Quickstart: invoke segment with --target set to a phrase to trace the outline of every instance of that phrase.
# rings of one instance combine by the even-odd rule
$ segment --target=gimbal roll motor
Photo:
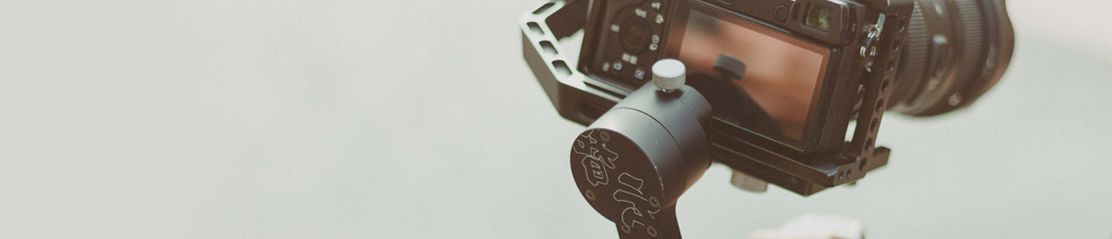
[[[653,84],[647,84],[631,94],[603,115],[576,138],[571,151],[571,168],[577,185],[584,197],[596,211],[615,223],[623,238],[676,238],[680,236],[674,208],[679,197],[701,177],[710,164],[706,151],[708,146],[706,133],[703,124],[712,111],[709,102],[694,88],[684,85],[685,67],[680,61],[668,59],[657,62],[653,68]]]

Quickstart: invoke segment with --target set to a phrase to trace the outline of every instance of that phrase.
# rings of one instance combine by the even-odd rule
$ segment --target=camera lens
[[[1003,0],[916,0],[915,10],[908,24],[908,35],[896,88],[892,95],[894,103],[891,110],[913,116],[933,116],[953,111],[969,105],[989,90],[1000,79],[1010,62],[1014,44],[1014,34]]]

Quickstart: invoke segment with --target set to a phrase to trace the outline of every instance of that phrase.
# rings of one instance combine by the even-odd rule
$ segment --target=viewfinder
[[[825,6],[817,4],[810,4],[808,8],[806,16],[804,21],[805,25],[824,32],[828,32],[830,28],[830,15],[833,9],[829,6]]]

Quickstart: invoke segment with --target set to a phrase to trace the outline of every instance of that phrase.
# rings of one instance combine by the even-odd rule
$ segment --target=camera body
[[[720,109],[734,105],[754,105],[711,99],[716,112],[707,126],[712,160],[728,165],[734,169],[804,195],[809,195],[830,187],[856,181],[869,171],[886,164],[890,149],[875,146],[875,137],[896,77],[908,24],[914,5],[913,1],[768,0],[756,1],[724,0],[596,0],[589,3],[583,43],[578,69],[585,74],[584,84],[606,94],[621,98],[648,82],[652,63],[665,58],[684,58],[681,53],[688,47],[702,44],[694,32],[706,25],[717,25],[719,29],[734,28],[802,49],[819,56],[808,59],[811,64],[774,62],[780,65],[807,67],[818,73],[811,87],[803,87],[810,101],[795,109],[806,116],[795,119],[794,137],[746,124],[752,120]],[[587,97],[571,108],[581,117],[592,118],[607,110],[612,103]],[[761,65],[762,58],[741,59],[751,68]],[[856,123],[852,135],[847,138],[851,123]],[[707,88],[720,88],[729,86],[717,85]]]

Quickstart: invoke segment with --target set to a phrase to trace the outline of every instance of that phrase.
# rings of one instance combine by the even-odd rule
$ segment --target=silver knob
[[[673,59],[663,59],[656,62],[652,67],[653,79],[653,83],[657,88],[663,92],[671,92],[680,89],[685,85],[686,71],[686,67],[681,61]]]
[[[749,192],[758,193],[763,193],[767,191],[768,187],[768,183],[762,180],[738,171],[734,171],[731,179],[731,183],[738,188]]]

